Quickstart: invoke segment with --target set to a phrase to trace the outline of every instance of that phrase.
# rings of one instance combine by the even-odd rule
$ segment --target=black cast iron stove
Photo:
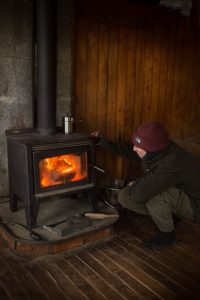
[[[96,210],[95,190],[95,172],[93,167],[95,163],[95,146],[94,139],[83,134],[74,133],[68,134],[57,133],[56,135],[44,136],[32,133],[16,132],[11,130],[7,132],[8,158],[10,197],[10,207],[11,211],[17,211],[17,204],[19,199],[23,200],[24,204],[27,225],[32,228],[36,226],[37,217],[39,209],[39,205],[42,199],[60,195],[70,195],[85,192],[91,199],[93,210]]]

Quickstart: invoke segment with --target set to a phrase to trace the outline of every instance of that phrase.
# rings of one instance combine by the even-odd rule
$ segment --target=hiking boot
[[[149,240],[144,242],[144,247],[149,250],[158,250],[165,247],[169,246],[175,243],[176,243],[176,238],[175,231],[167,232],[163,232],[159,231],[156,236]]]

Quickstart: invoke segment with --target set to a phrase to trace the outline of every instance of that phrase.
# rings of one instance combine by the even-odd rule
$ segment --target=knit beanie
[[[142,124],[138,127],[133,134],[132,139],[132,141],[135,146],[144,150],[147,152],[152,152],[159,151],[167,147],[170,141],[167,133],[163,125],[158,122],[154,121],[151,122]]]

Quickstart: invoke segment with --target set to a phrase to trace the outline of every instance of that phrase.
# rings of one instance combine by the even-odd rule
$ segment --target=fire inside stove
[[[40,160],[39,165],[40,183],[40,187],[47,187],[56,185],[60,185],[72,182],[77,182],[86,179],[88,176],[87,152],[76,154],[68,154],[51,157],[44,158]]]

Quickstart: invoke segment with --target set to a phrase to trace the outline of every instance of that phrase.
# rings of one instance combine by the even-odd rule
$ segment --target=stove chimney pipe
[[[57,37],[57,0],[36,0],[36,42],[37,48],[36,53],[37,59],[36,84],[37,106],[37,132],[42,135],[51,135],[56,133],[56,65],[57,59],[56,55]]]

